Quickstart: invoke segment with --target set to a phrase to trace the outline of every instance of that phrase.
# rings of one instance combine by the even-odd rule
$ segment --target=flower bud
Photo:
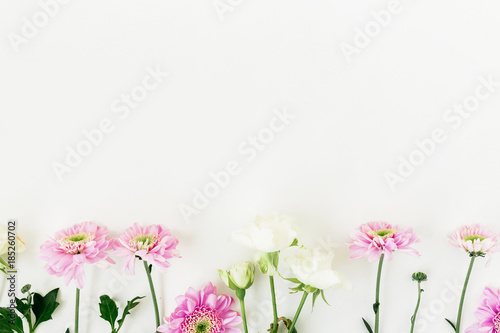
[[[415,281],[420,282],[427,281],[427,275],[425,273],[419,272],[417,272],[412,275],[412,280]]]
[[[255,267],[253,263],[249,262],[234,265],[229,271],[218,270],[219,275],[223,282],[229,287],[233,290],[245,290],[251,287],[254,281],[255,273]]]

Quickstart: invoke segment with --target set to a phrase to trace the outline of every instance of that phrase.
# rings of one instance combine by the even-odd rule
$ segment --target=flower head
[[[461,247],[472,256],[483,256],[489,253],[493,253],[499,250],[498,245],[499,237],[486,228],[480,225],[474,225],[472,226],[463,226],[456,231],[450,242],[453,246]]]
[[[253,263],[249,262],[234,265],[229,271],[218,270],[219,276],[227,286],[234,290],[245,290],[251,287],[254,281],[255,273],[255,267]]]
[[[123,233],[113,243],[113,254],[125,257],[122,266],[124,271],[127,270],[133,275],[135,271],[135,259],[138,257],[145,261],[162,270],[170,265],[168,260],[175,257],[179,257],[179,252],[175,249],[178,244],[178,239],[170,233],[168,229],[164,228],[160,225],[154,225],[143,227],[136,223]]]
[[[175,333],[240,333],[239,329],[235,327],[240,324],[242,320],[238,312],[231,310],[234,303],[234,299],[227,295],[217,295],[216,287],[209,283],[200,291],[189,288],[185,295],[177,297],[176,301],[178,305],[170,317],[165,318],[166,324],[162,325],[158,328],[158,332]]]
[[[500,291],[496,291],[488,287],[484,290],[481,301],[481,305],[475,313],[476,318],[478,319],[479,323],[472,326],[467,329],[464,333],[500,333]]]
[[[284,260],[289,266],[296,279],[306,286],[323,290],[342,287],[347,289],[351,288],[350,283],[337,271],[333,269],[332,263],[334,256],[334,252],[327,252],[319,250],[320,249],[309,250],[304,247],[293,246],[286,250],[284,254]]]
[[[64,275],[64,280],[67,286],[73,278],[78,289],[82,289],[85,283],[84,264],[104,263],[103,261],[114,264],[114,262],[108,255],[106,251],[110,249],[110,241],[107,240],[108,233],[106,228],[98,226],[91,222],[82,222],[84,223],[74,225],[73,227],[57,232],[55,236],[41,245],[40,259],[47,261],[45,268],[49,273],[60,277]]]
[[[248,224],[233,232],[230,237],[230,241],[263,252],[274,252],[282,250],[290,246],[298,236],[299,232],[297,228],[291,223],[291,218],[275,214],[268,216],[257,216]]]
[[[418,251],[410,246],[419,240],[411,228],[403,228],[384,222],[370,222],[361,226],[351,234],[353,242],[348,244],[351,251],[350,258],[355,259],[367,257],[369,262],[373,262],[380,258],[382,254],[385,254],[388,260],[392,260],[393,252],[397,250],[406,252],[412,255],[420,255]]]

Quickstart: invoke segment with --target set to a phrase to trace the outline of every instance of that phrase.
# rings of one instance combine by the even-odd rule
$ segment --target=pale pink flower
[[[500,333],[500,292],[487,287],[484,291],[481,300],[481,305],[475,313],[476,318],[478,319],[479,323],[472,326],[467,329],[464,333]]]
[[[108,231],[105,227],[101,227],[91,222],[82,222],[84,223],[74,225],[73,227],[57,232],[55,236],[41,245],[41,251],[39,256],[42,260],[47,261],[45,268],[49,273],[60,277],[64,275],[64,281],[67,286],[71,280],[75,280],[75,284],[78,289],[82,289],[85,283],[84,264],[105,263],[100,261],[106,261],[110,263],[115,263],[108,255],[106,251],[110,249],[110,241],[106,239],[108,235]]]
[[[474,225],[472,226],[463,226],[456,231],[453,237],[450,241],[452,245],[463,248],[467,252],[473,255],[479,255],[483,256],[486,254],[495,252],[499,250],[498,244],[499,238],[498,236],[486,228],[480,225]]]
[[[383,253],[389,261],[393,256],[393,252],[397,250],[405,252],[409,254],[419,256],[419,252],[415,249],[411,247],[412,244],[419,241],[412,228],[402,228],[398,226],[394,226],[385,222],[370,222],[362,225],[350,235],[354,242],[348,244],[351,251],[350,258],[355,259],[367,257],[369,262],[377,261]]]
[[[175,249],[178,244],[178,239],[170,233],[168,229],[164,228],[160,225],[153,225],[142,227],[136,222],[132,227],[129,228],[116,239],[113,241],[113,254],[124,257],[122,265],[123,271],[128,270],[131,274],[135,274],[135,259],[138,257],[161,270],[170,266],[168,260],[175,257],[179,257],[179,252]]]
[[[156,329],[160,332],[169,333],[241,333],[240,329],[234,327],[241,323],[242,319],[238,312],[231,310],[234,304],[234,299],[227,295],[217,295],[216,287],[209,282],[204,289],[199,291],[189,288],[185,295],[179,296],[175,299],[178,305],[170,317],[165,317],[166,324],[162,325]]]

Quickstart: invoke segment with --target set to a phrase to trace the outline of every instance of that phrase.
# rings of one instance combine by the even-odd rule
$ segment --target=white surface
[[[480,77],[500,80],[499,1],[400,1],[401,12],[348,63],[340,48],[342,42],[353,44],[357,28],[363,29],[374,20],[369,12],[385,9],[390,1],[232,1],[234,8],[221,19],[211,1],[70,1],[45,26],[15,53],[7,34],[20,34],[24,19],[41,10],[37,1],[3,0],[0,6],[0,86],[0,153],[2,157],[0,180],[0,222],[16,217],[29,248],[20,258],[20,285],[30,282],[38,292],[61,286],[61,306],[55,320],[40,327],[39,332],[61,332],[72,322],[74,286],[64,287],[61,279],[46,274],[37,258],[39,245],[57,230],[88,219],[108,227],[113,237],[135,222],[165,224],[179,237],[182,256],[165,275],[155,274],[164,315],[174,310],[174,298],[191,286],[199,289],[210,279],[225,292],[215,270],[251,258],[253,252],[227,243],[227,236],[251,214],[276,211],[297,217],[307,244],[336,243],[336,265],[352,280],[354,291],[328,291],[331,308],[319,302],[312,315],[308,304],[298,326],[300,332],[350,331],[365,332],[360,317],[372,318],[376,265],[347,259],[348,232],[362,223],[377,219],[413,226],[422,240],[417,246],[423,255],[420,259],[398,254],[384,269],[382,292],[382,325],[384,333],[407,333],[417,289],[410,277],[415,270],[427,271],[431,280],[424,285],[423,313],[429,306],[426,332],[449,332],[444,316],[454,320],[459,300],[448,291],[450,281],[463,280],[468,262],[466,255],[448,244],[445,238],[460,224],[478,222],[499,230],[500,91],[496,91],[455,129],[443,117],[447,110],[475,93]],[[103,289],[124,301],[138,295],[150,295],[142,270],[124,285],[115,281],[119,266],[103,272],[88,266],[88,283],[81,298],[95,305]],[[180,204],[191,204],[194,188],[202,189],[211,180],[208,173],[223,170],[232,159],[239,163],[240,173],[187,224],[179,212]],[[407,159],[416,148],[415,140],[429,139],[436,128],[442,128],[448,138],[411,175],[392,192],[383,174],[397,171],[400,155]],[[81,131],[95,129],[104,118],[112,120],[115,129],[69,174],[58,180],[52,168],[54,162],[64,163],[68,146],[74,149],[84,137]],[[114,114],[111,104],[138,85],[147,74],[147,68],[157,66],[170,75],[122,120],[124,110]],[[250,161],[237,148],[270,124],[275,108],[286,109],[296,117]],[[464,315],[464,328],[474,322],[473,313],[484,285],[499,287],[500,258],[496,258],[487,269],[481,260],[473,274]],[[268,297],[266,281],[262,276],[248,298],[251,316],[262,325],[251,330],[265,332],[272,313],[256,297]],[[153,319],[152,305],[145,301],[134,312],[122,332],[150,332]],[[107,324],[85,306],[81,332],[107,332]],[[280,314],[292,317],[298,302],[298,294],[280,301]],[[277,288],[286,295],[288,285],[280,280]]]

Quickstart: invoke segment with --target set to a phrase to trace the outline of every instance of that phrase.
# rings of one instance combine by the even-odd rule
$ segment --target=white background
[[[381,220],[414,227],[422,241],[417,246],[423,257],[416,258],[400,254],[384,266],[382,290],[382,328],[384,333],[407,333],[416,297],[416,286],[409,276],[418,269],[427,272],[419,332],[452,332],[443,317],[455,320],[459,299],[451,285],[463,282],[469,257],[447,243],[447,238],[459,225],[479,222],[499,231],[500,95],[499,87],[455,128],[443,118],[449,108],[474,94],[480,77],[500,82],[499,1],[401,1],[398,13],[348,61],[341,49],[342,42],[353,45],[357,32],[375,22],[371,12],[386,9],[389,1],[232,1],[232,10],[220,15],[211,1],[72,1],[59,7],[59,11],[16,51],[8,36],[21,35],[25,21],[41,10],[38,1],[1,0],[0,7],[0,152],[2,158],[0,180],[0,222],[15,217],[28,248],[19,258],[19,284],[32,283],[34,291],[44,292],[60,286],[60,306],[53,321],[41,325],[38,332],[62,332],[72,323],[75,285],[64,286],[61,278],[49,276],[38,258],[39,246],[56,231],[87,219],[108,227],[113,238],[134,222],[167,225],[179,239],[181,256],[164,275],[154,272],[163,315],[169,314],[175,307],[174,298],[191,286],[198,289],[211,280],[224,292],[229,292],[218,279],[216,270],[252,258],[252,251],[226,242],[231,231],[246,221],[249,214],[277,212],[294,216],[303,231],[302,242],[310,246],[326,245],[336,250],[335,265],[352,281],[354,291],[335,290],[326,292],[330,307],[320,301],[312,314],[309,302],[298,325],[299,332],[365,332],[360,316],[372,321],[376,264],[348,259],[349,232],[366,221]],[[120,266],[104,271],[87,266],[87,282],[82,295],[81,332],[108,332],[107,324],[86,304],[97,305],[98,297],[103,290],[123,302],[137,295],[150,296],[144,273],[139,265],[136,275],[120,282]],[[211,180],[209,173],[222,171],[230,160],[238,160],[241,172],[188,223],[179,212],[180,205],[191,205],[195,189],[203,189]],[[82,131],[95,129],[105,117],[113,122],[114,130],[60,181],[53,169],[54,163],[65,163],[68,148],[75,149],[85,138]],[[406,159],[417,149],[415,141],[429,138],[440,127],[448,137],[403,181],[390,188],[383,173],[397,173],[401,156]],[[484,286],[499,287],[500,259],[494,258],[489,268],[480,259],[473,273],[464,316],[464,328],[476,322],[473,314]],[[158,67],[169,76],[123,119],[110,106],[141,83],[149,68]],[[251,160],[237,148],[270,125],[274,109],[287,110],[296,117]],[[251,332],[266,332],[271,319],[266,278],[259,275],[256,286],[248,293],[249,313],[252,318]],[[154,315],[151,303],[145,300],[126,321],[122,333],[152,332]],[[288,284],[279,280],[280,314],[292,317],[301,296],[286,296]]]

